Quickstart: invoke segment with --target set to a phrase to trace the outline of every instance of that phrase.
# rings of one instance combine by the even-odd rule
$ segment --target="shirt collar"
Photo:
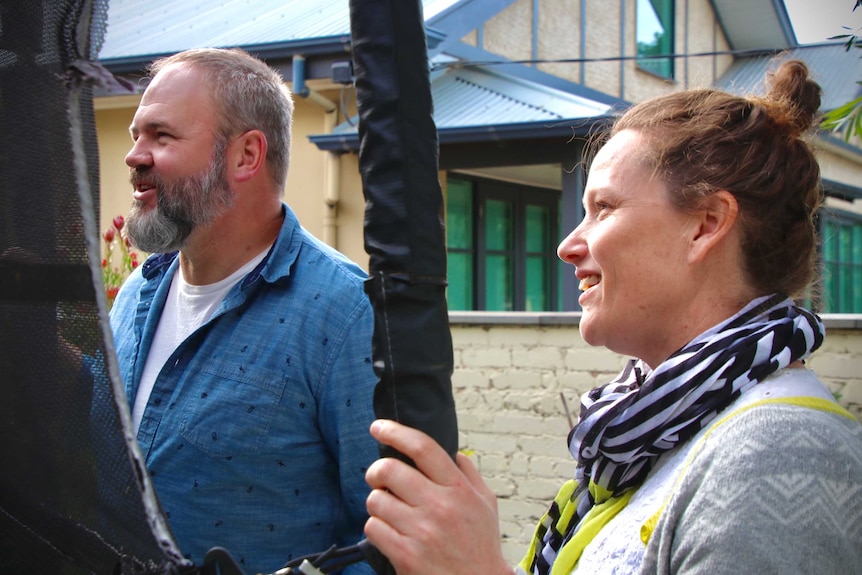
[[[270,284],[290,275],[291,269],[299,254],[302,240],[298,218],[288,205],[282,202],[282,211],[284,218],[281,229],[275,242],[269,252],[255,269],[246,276],[242,283],[242,287],[249,285],[255,281],[260,276]]]

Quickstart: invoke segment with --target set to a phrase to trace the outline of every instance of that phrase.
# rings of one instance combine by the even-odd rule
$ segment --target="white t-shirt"
[[[137,433],[147,404],[157,377],[166,362],[181,343],[196,330],[207,322],[221,303],[229,290],[257,266],[269,250],[267,248],[229,276],[215,283],[201,286],[189,284],[184,280],[180,266],[171,281],[171,287],[148,354],[132,410],[132,417],[135,433]]]

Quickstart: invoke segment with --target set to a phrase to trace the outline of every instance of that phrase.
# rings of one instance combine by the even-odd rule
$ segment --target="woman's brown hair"
[[[819,167],[811,147],[803,138],[813,125],[820,102],[821,87],[810,78],[808,69],[803,62],[788,59],[767,77],[766,96],[737,96],[711,89],[680,91],[648,100],[631,108],[615,123],[612,134],[628,129],[637,130],[646,136],[649,143],[642,157],[667,185],[674,205],[682,209],[696,208],[705,196],[720,190],[731,191],[739,204],[743,256],[747,273],[753,287],[761,294],[776,292],[793,297],[801,296],[816,275],[817,245],[815,222],[816,211],[822,202]]]

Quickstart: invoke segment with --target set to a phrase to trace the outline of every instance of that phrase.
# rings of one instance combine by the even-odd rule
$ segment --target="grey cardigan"
[[[813,372],[803,369],[783,369],[742,396],[694,439],[663,456],[626,507],[601,530],[585,549],[572,574],[736,574],[799,573],[836,574],[862,573],[862,425],[845,415]]]

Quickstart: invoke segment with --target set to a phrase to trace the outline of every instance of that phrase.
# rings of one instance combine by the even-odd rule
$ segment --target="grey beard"
[[[182,249],[188,237],[194,229],[194,224],[184,219],[176,219],[164,213],[161,206],[162,202],[160,198],[156,209],[148,213],[143,213],[138,202],[133,205],[126,224],[129,240],[139,250],[150,253],[166,253]]]
[[[155,174],[150,178],[159,192],[156,208],[149,213],[142,212],[142,206],[138,201],[134,203],[126,223],[128,236],[132,244],[141,251],[152,253],[166,253],[182,249],[191,233],[198,227],[210,224],[233,205],[234,195],[226,184],[226,172],[224,158],[225,147],[217,143],[211,165],[201,173],[170,183]]]

